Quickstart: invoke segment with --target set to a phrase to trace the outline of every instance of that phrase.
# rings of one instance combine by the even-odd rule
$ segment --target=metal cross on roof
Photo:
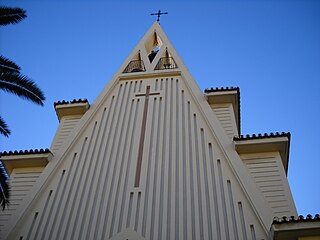
[[[168,14],[168,12],[164,12],[164,13],[160,11],[162,10],[160,10],[156,13],[152,13],[149,15],[157,15],[157,21],[159,24],[160,18],[160,16],[164,14]]]

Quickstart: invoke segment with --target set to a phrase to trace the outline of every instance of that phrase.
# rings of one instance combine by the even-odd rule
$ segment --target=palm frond
[[[45,99],[44,95],[42,92],[33,81],[29,79],[25,76],[21,75],[10,74],[6,73],[2,73],[1,75],[0,73],[0,89],[4,90],[4,91],[12,93],[24,99],[29,100],[33,102],[42,106],[43,106],[43,102]]]
[[[19,23],[21,21],[27,16],[26,13],[26,11],[20,8],[1,7],[0,8],[0,25],[5,26],[3,25],[14,24]]]
[[[9,201],[10,190],[9,186],[8,181],[8,176],[3,166],[2,162],[0,162],[0,204],[4,210],[7,205],[8,207]]]
[[[2,73],[6,73],[19,74],[21,69],[20,68],[19,66],[7,58],[4,58],[6,57],[0,55],[0,74]]]
[[[8,126],[2,118],[0,115],[0,134],[5,135],[3,136],[10,137],[8,136],[12,133],[11,132],[8,127]]]

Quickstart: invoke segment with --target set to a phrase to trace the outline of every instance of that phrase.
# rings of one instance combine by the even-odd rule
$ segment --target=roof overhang
[[[229,89],[218,89],[205,91],[205,95],[209,104],[216,104],[231,103],[233,107],[238,133],[240,136],[240,93],[239,88],[235,88]]]
[[[8,175],[10,175],[13,169],[16,168],[37,167],[45,167],[48,163],[53,157],[53,155],[49,150],[48,152],[40,153],[35,153],[17,154],[7,155],[1,156],[1,160],[5,168]]]
[[[319,220],[314,222],[305,222],[291,223],[273,224],[270,231],[271,231],[271,235],[273,240],[302,240],[306,238],[306,239],[320,239],[320,224]],[[312,238],[307,238],[308,237],[314,237]]]
[[[290,141],[290,137],[288,136],[280,136],[270,137],[270,136],[265,138],[249,139],[244,138],[242,139],[234,139],[235,150],[240,154],[252,153],[275,152],[279,152],[286,174],[287,174],[288,169],[289,153]]]
[[[88,102],[85,102],[71,103],[68,102],[64,104],[59,104],[55,105],[55,108],[57,116],[60,122],[63,117],[70,116],[80,117],[88,110],[90,105],[89,104]]]

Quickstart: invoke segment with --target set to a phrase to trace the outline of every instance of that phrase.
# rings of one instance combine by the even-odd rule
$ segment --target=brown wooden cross
[[[145,97],[145,101],[144,106],[142,123],[140,137],[139,147],[138,152],[138,156],[136,169],[136,173],[135,178],[134,187],[139,187],[141,171],[142,164],[142,160],[144,143],[146,127],[147,115],[148,110],[149,96],[156,95],[160,95],[160,93],[150,93],[150,87],[149,84],[146,88],[146,93],[141,94],[137,94],[134,96],[139,97]]]

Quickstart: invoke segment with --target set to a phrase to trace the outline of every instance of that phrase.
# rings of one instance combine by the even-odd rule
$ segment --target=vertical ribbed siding
[[[162,147],[160,151],[159,157],[160,163],[160,184],[159,189],[160,187],[159,198],[159,205],[157,213],[158,223],[158,230],[156,235],[158,238],[156,239],[162,239],[162,235],[165,235],[165,231],[163,227],[164,222],[163,221],[163,217],[164,213],[163,209],[164,201],[164,182],[166,177],[165,174],[168,171],[165,171],[166,155],[167,151],[167,147],[166,143],[167,141],[168,127],[167,129],[168,122],[167,118],[168,106],[167,108],[168,99],[167,97],[168,93],[167,89],[168,83],[168,79],[165,80],[161,79],[161,87],[165,86],[164,106],[163,123],[162,127],[163,131],[162,141],[158,144],[162,143]]]
[[[179,78],[160,78],[160,79],[140,81],[121,81],[110,97],[106,101],[68,155],[58,177],[47,190],[47,194],[51,191],[49,202],[40,204],[35,211],[40,212],[35,221],[29,220],[29,231],[35,236],[35,229],[39,229],[35,239],[110,239],[128,228],[133,229],[140,235],[147,239],[243,239],[243,228],[250,233],[250,228],[246,224],[246,205],[236,208],[238,200],[245,201],[233,189],[235,180],[223,158],[216,149],[216,144],[194,102],[192,96]],[[135,188],[134,183],[145,97],[136,97],[136,94],[144,93],[149,84],[152,92],[157,92],[161,94],[150,96],[147,114],[146,129],[141,172],[140,186]],[[48,222],[47,228],[42,227]],[[39,223],[39,217],[43,223]]]
[[[180,128],[181,130],[180,123],[181,116],[180,103],[181,105],[180,99],[181,99],[179,95],[180,91],[179,85],[179,81],[177,78],[175,81],[175,87],[174,94],[176,103],[175,104],[175,112],[174,110],[175,116],[172,117],[175,119],[175,125],[174,127],[175,131],[174,138],[173,142],[175,143],[174,146],[175,153],[173,159],[175,169],[174,169],[173,173],[175,177],[175,184],[173,194],[174,192],[174,198],[175,218],[174,225],[175,233],[173,237],[173,239],[179,239],[182,234],[182,228],[180,222],[183,216],[182,213],[183,209],[182,208],[182,204],[180,204],[181,200],[180,195],[182,195],[182,181],[181,172],[182,168],[181,165],[182,165],[181,161],[177,161],[177,159],[180,159],[181,141]]]
[[[283,176],[283,168],[280,161],[274,157],[258,157],[253,155],[252,157],[245,157],[244,161],[256,183],[272,209],[274,214],[279,217],[284,216],[290,216],[292,215],[290,203],[288,201],[289,196],[284,185]]]
[[[204,130],[205,129],[201,128],[201,138],[202,154],[203,166],[204,178],[205,192],[205,196],[207,212],[207,217],[206,222],[207,220],[208,235],[208,239],[213,239],[212,225],[211,214],[211,208],[209,192],[210,194],[209,185],[209,184],[207,160],[206,148],[205,147],[206,145],[204,135]]]
[[[146,163],[147,167],[146,186],[145,198],[144,203],[143,215],[142,224],[142,235],[146,236],[144,235],[146,234],[147,216],[149,208],[149,199],[150,185],[151,177],[150,179],[151,171],[151,166],[152,162],[150,161],[149,161]],[[157,111],[156,104],[155,105],[157,99],[155,97],[154,99],[154,106],[152,112],[151,132],[151,136],[152,136],[154,136],[155,132],[155,126],[154,126],[156,111]],[[150,142],[150,144],[148,158],[150,160],[152,159],[153,147],[154,138],[152,137],[151,137]],[[120,228],[118,232],[120,232],[121,229]]]
[[[214,209],[214,221],[212,221],[216,223],[216,232],[217,236],[215,237],[219,240],[222,239],[221,234],[222,236],[221,231],[220,218],[221,218],[218,210],[222,208],[219,208],[218,198],[217,185],[216,173],[215,172],[217,168],[215,165],[215,162],[213,153],[212,144],[210,143],[208,143],[209,151],[209,156],[210,156],[209,160],[210,166],[212,193],[213,193]]]
[[[152,185],[151,211],[149,207],[149,212],[151,212],[151,214],[149,217],[151,223],[150,226],[150,230],[146,233],[150,238],[152,240],[154,239],[155,222],[156,218],[155,216],[157,199],[158,171],[159,161],[155,158],[160,155],[159,154],[159,146],[161,130],[161,119],[163,107],[162,106],[162,98],[159,99],[159,104],[157,108],[158,112],[157,116],[158,122],[158,126],[156,127],[157,133],[156,131],[155,142],[155,154],[152,159],[154,163],[154,166],[152,171],[153,173]]]
[[[182,144],[181,148],[182,152],[182,157],[181,162],[182,160],[182,174],[183,178],[182,181],[183,196],[182,194],[183,199],[182,203],[183,207],[183,232],[182,239],[187,239],[188,234],[187,229],[188,231],[188,223],[187,218],[188,220],[188,215],[187,215],[189,211],[187,204],[187,158],[186,133],[186,115],[185,96],[184,90],[181,90],[181,101],[182,123],[181,123]]]
[[[218,174],[220,186],[220,193],[222,205],[222,208],[223,216],[228,216],[227,214],[226,197],[225,193],[223,177],[221,160],[219,159],[217,159],[217,164]],[[229,228],[228,218],[224,217],[224,221],[225,237],[226,239],[230,239],[230,235]]]
[[[31,226],[27,234],[26,239],[27,240],[31,239],[30,238],[31,233],[33,232],[34,226],[38,216],[38,212],[35,212],[34,216],[32,220]],[[20,239],[22,238],[24,237],[20,237]]]
[[[115,202],[113,206],[112,216],[110,229],[109,233],[109,237],[113,236],[114,230],[114,225],[116,221],[116,216],[118,209],[118,202],[120,190],[120,187],[122,183],[124,166],[124,150],[120,151],[121,149],[122,148],[118,148],[116,154],[116,159],[119,159],[120,164],[119,167],[119,172],[117,177],[115,176],[114,175],[112,181],[114,178],[116,182],[113,184],[116,186],[115,193]],[[128,121],[132,116],[132,112],[128,110],[129,106],[132,110],[132,102],[129,101],[129,97],[131,92],[132,81],[128,84],[126,81],[126,86],[129,85],[125,90],[129,92],[124,95],[126,95],[125,100],[124,114],[122,118],[126,120],[121,122],[120,131],[119,145],[121,140],[122,142],[123,140],[123,145],[126,146],[128,145],[128,131],[125,131],[128,127],[129,122]],[[118,217],[119,219],[119,214]]]
[[[242,204],[242,202],[238,202],[238,208],[240,215],[240,223],[242,231],[243,237],[243,239],[247,239],[247,228],[245,220],[244,210]]]

